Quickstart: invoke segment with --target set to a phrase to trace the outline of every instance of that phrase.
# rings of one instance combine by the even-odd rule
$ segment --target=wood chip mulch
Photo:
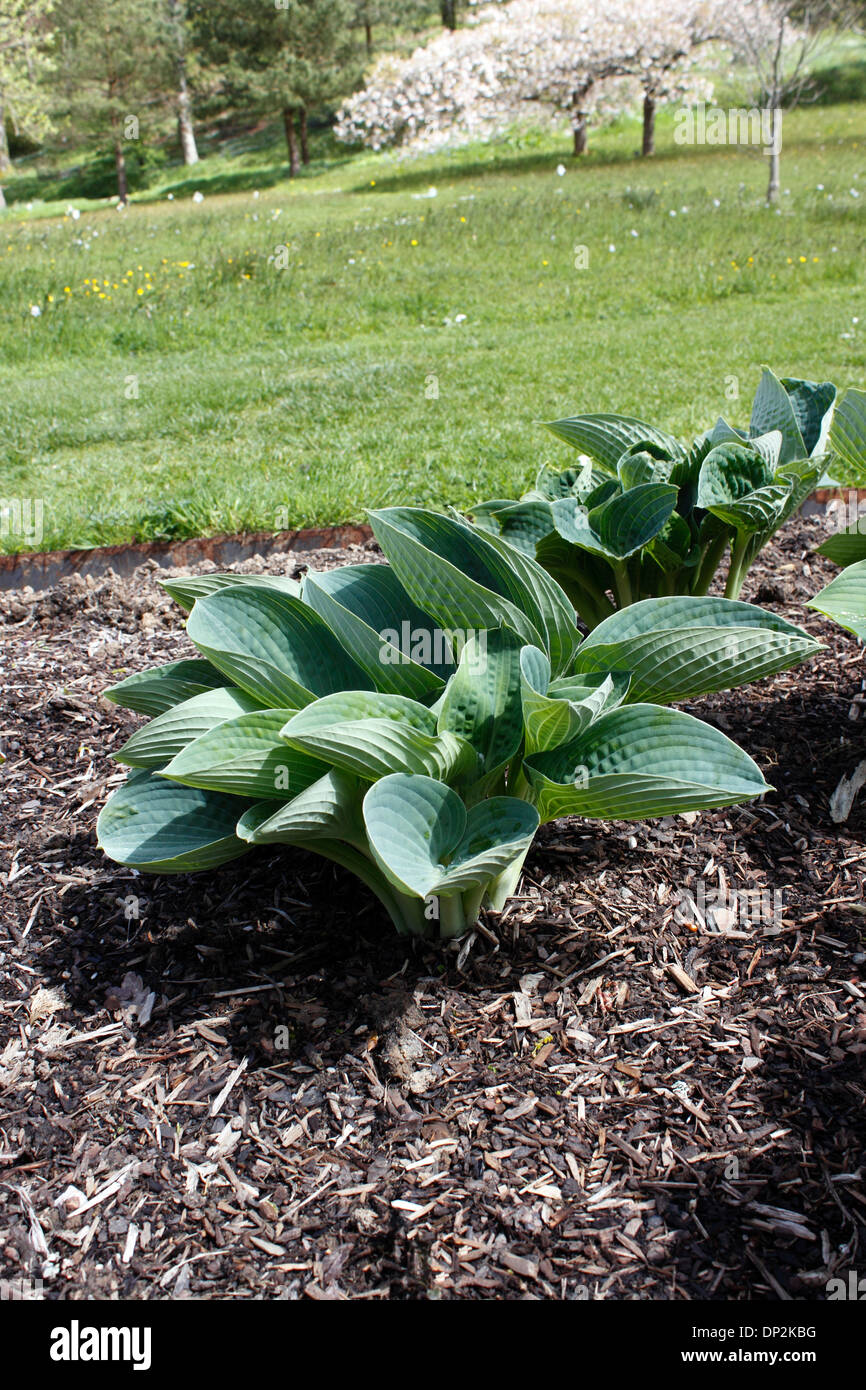
[[[0,1279],[40,1278],[46,1298],[823,1300],[827,1279],[863,1267],[866,1014],[866,791],[841,826],[827,806],[838,781],[866,756],[863,652],[855,640],[801,605],[836,571],[812,552],[825,523],[796,520],[766,552],[744,595],[804,625],[828,645],[800,670],[691,705],[753,754],[777,790],[758,806],[634,825],[566,820],[545,827],[529,857],[519,896],[453,950],[401,940],[363,887],[333,866],[300,852],[262,850],[207,876],[147,879],[107,861],[94,846],[95,814],[123,774],[108,756],[141,720],[103,700],[100,690],[124,674],[186,653],[181,617],[145,567],[126,579],[64,579],[52,591],[2,594],[4,801],[0,831]],[[303,557],[314,566],[372,557],[355,550]],[[238,566],[294,572],[297,555]]]

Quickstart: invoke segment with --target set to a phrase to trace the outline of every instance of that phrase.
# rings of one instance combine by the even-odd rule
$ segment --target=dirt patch
[[[49,590],[0,594],[4,656],[2,865],[5,890],[0,926],[0,1278],[39,1277],[48,1298],[479,1298],[824,1299],[826,1280],[862,1265],[864,1124],[866,795],[843,826],[833,825],[827,803],[840,778],[865,756],[862,647],[802,605],[836,571],[812,552],[824,522],[796,521],[768,551],[744,595],[800,623],[828,644],[819,657],[797,671],[688,706],[750,751],[777,789],[759,806],[634,825],[563,820],[543,829],[528,859],[520,895],[457,950],[406,945],[362,886],[334,866],[299,852],[262,850],[206,876],[148,879],[108,862],[94,846],[94,817],[121,773],[108,756],[141,720],[102,699],[100,690],[124,674],[187,654],[181,616],[146,567],[123,579],[71,577]],[[284,573],[377,557],[371,548],[250,560],[237,568]]]

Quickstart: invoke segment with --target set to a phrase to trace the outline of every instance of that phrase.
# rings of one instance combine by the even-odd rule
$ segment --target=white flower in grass
[[[559,177],[563,177],[566,173],[566,168],[562,163],[558,164],[556,169],[556,173]]]
[[[196,203],[200,203],[204,201],[204,195],[201,191],[197,190],[192,194],[192,201]]]
[[[42,311],[40,306],[34,304],[30,306],[30,313],[33,318],[38,318],[41,314]]]

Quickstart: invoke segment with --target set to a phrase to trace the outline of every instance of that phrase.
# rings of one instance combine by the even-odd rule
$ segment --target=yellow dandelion
[[[461,215],[460,219],[460,223],[465,223],[466,221],[466,217]]]
[[[410,243],[411,246],[416,246],[418,245],[418,241],[416,239],[412,239]]]
[[[64,287],[64,294],[71,294],[71,290],[70,287]]]
[[[806,257],[801,255],[798,260],[802,263],[806,263],[807,258]]]
[[[137,295],[143,295],[144,291],[142,287],[138,287],[136,291]]]

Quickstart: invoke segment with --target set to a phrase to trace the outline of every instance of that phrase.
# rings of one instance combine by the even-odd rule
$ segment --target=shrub
[[[675,596],[642,602],[611,616],[581,641],[572,607],[555,581],[526,554],[453,518],[416,508],[393,508],[371,513],[372,527],[388,561],[308,574],[302,587],[285,578],[219,574],[165,581],[165,587],[189,614],[186,631],[201,655],[131,676],[107,692],[112,701],[152,716],[115,756],[134,770],[98,816],[98,840],[109,857],[142,871],[164,873],[209,869],[261,844],[303,845],[348,868],[377,894],[400,932],[457,936],[475,921],[483,904],[500,910],[515,885],[538,824],[568,814],[636,819],[737,803],[768,790],[756,763],[718,730],[666,704],[734,686],[792,665],[819,646],[791,624],[748,604],[707,597]]]
[[[669,594],[706,594],[728,550],[730,554],[725,595],[737,599],[747,572],[764,545],[814,489],[829,461],[850,459],[864,443],[858,437],[865,394],[850,390],[833,415],[837,389],[831,384],[779,378],[766,368],[755,396],[748,429],[736,429],[723,419],[688,445],[640,420],[618,415],[584,415],[552,422],[547,428],[582,453],[578,466],[559,471],[543,467],[533,488],[518,501],[494,500],[474,508],[472,515],[478,528],[506,539],[540,563],[565,589],[582,621],[591,629],[613,612],[648,597]]]

